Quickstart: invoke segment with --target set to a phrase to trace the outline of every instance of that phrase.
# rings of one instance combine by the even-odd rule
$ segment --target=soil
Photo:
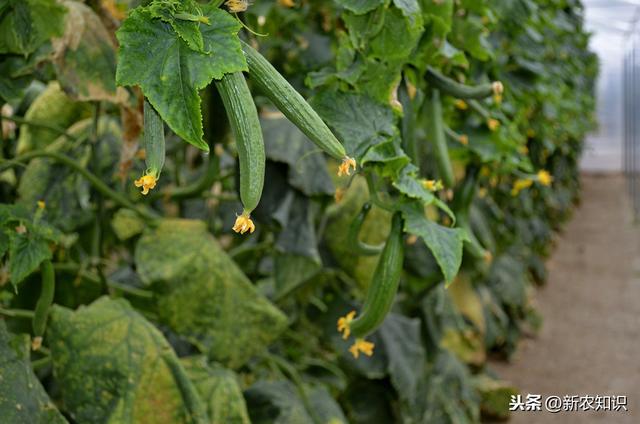
[[[548,264],[549,276],[548,283],[536,293],[536,304],[544,320],[542,328],[536,339],[524,339],[510,364],[494,362],[490,365],[502,377],[518,386],[523,394],[558,395],[627,395],[628,412],[561,412],[554,414],[545,411],[537,412],[515,412],[510,423],[543,424],[640,423],[640,227],[634,222],[625,179],[619,175],[582,175],[582,201],[560,237],[556,248]]]

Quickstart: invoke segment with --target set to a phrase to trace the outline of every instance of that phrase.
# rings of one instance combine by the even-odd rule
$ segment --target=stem
[[[51,363],[52,359],[50,355],[48,355],[36,360],[31,361],[31,365],[34,371],[42,368],[47,366]]]
[[[142,217],[149,220],[155,220],[159,217],[156,213],[148,209],[139,207],[123,195],[111,189],[95,175],[84,168],[71,158],[62,154],[41,150],[36,150],[17,157],[10,161],[0,161],[0,172],[9,167],[13,166],[17,162],[26,162],[32,159],[40,157],[47,157],[73,169],[89,181],[98,192],[109,198],[121,206],[132,210],[137,213]]]
[[[208,163],[204,173],[197,181],[182,187],[175,187],[156,194],[151,197],[151,201],[158,198],[185,199],[196,197],[203,191],[211,187],[212,184],[216,181],[219,170],[219,158],[213,151],[209,155]]]
[[[7,309],[0,307],[0,315],[2,315],[10,317],[20,318],[33,319],[34,315],[34,312],[29,310],[17,309]]]
[[[486,120],[491,119],[491,114],[476,100],[469,100],[467,103],[474,111],[480,115]]]
[[[64,130],[56,126],[52,125],[42,122],[34,121],[26,119],[19,117],[11,116],[7,116],[3,115],[2,118],[16,123],[18,124],[22,124],[34,127],[43,128],[64,136],[73,141],[78,141],[77,137],[70,134]]]
[[[368,186],[371,203],[380,208],[389,212],[394,212],[395,210],[392,204],[388,204],[379,198],[375,184],[373,180],[373,175],[368,172],[366,176],[367,186]]]

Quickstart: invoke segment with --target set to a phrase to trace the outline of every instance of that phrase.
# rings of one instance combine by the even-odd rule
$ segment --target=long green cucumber
[[[35,337],[33,345],[35,351],[39,348],[44,334],[45,332],[50,308],[53,302],[55,290],[55,274],[53,266],[50,260],[45,260],[40,264],[41,278],[41,291],[36,306],[32,323],[33,333]]]
[[[164,124],[161,117],[146,98],[144,104],[144,124],[143,143],[145,151],[145,161],[147,168],[146,173],[154,175],[158,179],[164,165],[165,159],[165,145]]]
[[[439,90],[433,89],[426,105],[428,132],[427,134],[432,146],[440,177],[447,188],[452,188],[455,182],[453,169],[449,155],[443,122],[442,107]]]
[[[351,333],[357,338],[361,338],[372,332],[380,326],[390,310],[396,295],[401,275],[404,256],[404,248],[401,212],[396,212],[392,219],[391,231],[380,257],[366,296],[362,312],[357,318],[350,322]]]
[[[429,67],[425,75],[426,80],[435,87],[445,93],[460,99],[481,99],[496,95],[501,94],[503,89],[501,82],[496,82],[471,86],[459,83],[445,76],[441,73],[433,68]]]
[[[215,83],[226,110],[232,131],[236,141],[240,170],[240,197],[243,204],[243,212],[236,222],[235,230],[242,233],[253,232],[254,227],[249,217],[250,213],[256,208],[260,200],[264,184],[265,164],[266,158],[263,137],[256,107],[244,76],[241,72],[227,74],[220,80]]]
[[[344,159],[347,155],[343,145],[339,141],[320,117],[310,105],[268,61],[261,54],[246,43],[242,43],[243,50],[248,64],[251,79],[258,89],[295,125],[313,142],[321,149],[336,159]]]

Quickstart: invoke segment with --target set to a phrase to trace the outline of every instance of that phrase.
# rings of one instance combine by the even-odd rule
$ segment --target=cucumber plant
[[[0,2],[0,196],[0,357],[0,422],[144,422],[152,415],[157,423],[364,422],[374,415],[379,422],[423,422],[426,417],[441,417],[443,422],[479,423],[480,413],[507,418],[497,399],[517,391],[483,371],[487,351],[511,356],[524,328],[534,328],[539,320],[529,297],[543,277],[554,234],[568,218],[579,191],[577,176],[582,140],[593,125],[593,90],[598,60],[589,52],[580,3],[560,0],[496,1],[330,1],[152,0],[141,2],[89,2],[29,0]]]

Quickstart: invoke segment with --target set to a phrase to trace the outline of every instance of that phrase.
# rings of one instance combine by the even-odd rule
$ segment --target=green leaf
[[[421,200],[426,205],[433,203],[435,199],[434,193],[425,188],[417,174],[418,168],[411,164],[403,168],[398,178],[392,183],[395,188],[408,197]]]
[[[267,158],[273,161],[282,162],[289,165],[288,174],[288,180],[290,184],[308,196],[328,195],[333,196],[335,189],[328,172],[325,157],[298,128],[283,116],[261,118],[261,125],[263,133]]]
[[[336,0],[336,3],[342,6],[346,9],[358,15],[367,13],[375,9],[384,3],[385,0]]]
[[[64,16],[67,10],[55,0],[25,0],[8,2],[4,0],[0,17],[0,53],[12,53],[26,55],[33,52],[50,38],[61,34],[63,30]]]
[[[203,140],[202,118],[198,90],[204,88],[214,79],[220,79],[224,74],[248,70],[237,33],[241,27],[240,23],[224,10],[208,6],[203,6],[204,16],[209,19],[210,25],[200,24],[200,30],[203,36],[205,53],[194,51],[173,29],[170,24],[154,17],[150,11],[144,8],[137,8],[132,11],[116,33],[120,46],[119,58],[116,80],[119,85],[139,85],[146,96],[172,130],[186,141],[203,150],[208,151],[208,145]]]
[[[400,206],[405,220],[405,231],[422,238],[431,251],[439,265],[447,282],[451,283],[456,275],[462,262],[462,254],[463,242],[465,238],[465,233],[461,230],[457,228],[448,228],[431,221],[425,217],[424,208],[421,202],[406,202]]]
[[[196,15],[200,10],[195,2],[191,0],[179,1],[173,0],[170,4],[171,8],[167,7],[167,2],[155,2],[150,5],[149,9],[154,18],[159,18],[171,25],[174,30],[187,44],[192,50],[204,53],[204,42],[202,34],[200,31],[200,26],[198,22],[179,19],[175,17],[175,13],[186,13]]]
[[[30,339],[28,335],[12,335],[7,331],[4,321],[0,319],[0,416],[3,422],[14,424],[62,424],[67,422],[51,401],[32,369],[30,359]]]
[[[404,167],[410,163],[410,159],[401,148],[399,138],[396,137],[375,145],[368,150],[362,158],[360,162],[363,166],[368,163],[371,163],[381,165],[380,174],[383,176],[390,176],[395,177]]]
[[[57,81],[48,84],[46,88],[30,105],[25,115],[25,119],[36,122],[45,122],[49,125],[62,129],[66,129],[89,112],[88,104],[73,101],[62,89]],[[46,148],[58,138],[60,134],[49,129],[36,127],[24,124],[20,126],[20,133],[17,144],[17,153],[22,154],[28,151]]]
[[[277,338],[287,325],[287,320],[283,313],[257,292],[254,286],[208,232],[205,224],[199,221],[179,220],[162,220],[156,228],[147,230],[136,245],[135,258],[138,273],[144,284],[155,290],[156,312],[160,321],[194,344],[210,358],[232,368],[239,367]]]
[[[65,92],[76,100],[87,101],[109,101],[115,103],[123,102],[128,96],[124,89],[116,90],[115,78],[116,66],[116,49],[112,36],[102,23],[100,17],[89,7],[76,1],[65,1],[64,3],[68,10],[64,35],[53,40],[54,56],[54,64],[57,78]]]
[[[304,404],[299,396],[295,386],[288,381],[259,381],[244,392],[252,424],[314,424],[314,421],[305,408]]]
[[[76,422],[98,423],[103,422],[166,424],[173,423],[208,423],[203,406],[171,347],[159,331],[122,299],[113,300],[103,296],[90,305],[74,311],[58,306],[53,306],[48,335],[50,342],[54,374],[59,386],[66,410]]]
[[[404,16],[404,10],[393,8],[385,12],[385,20],[383,28],[377,36],[370,41],[371,49],[371,56],[389,62],[407,60],[410,55],[416,46],[422,34],[422,20],[421,15],[415,14],[410,17]]]
[[[141,233],[145,227],[145,223],[136,212],[129,209],[122,208],[115,213],[111,222],[111,226],[119,240],[127,240]]]
[[[382,342],[379,350],[384,350],[384,355],[388,361],[387,367],[392,383],[403,399],[410,400],[415,393],[424,372],[426,353],[421,341],[421,325],[419,319],[409,318],[398,314],[390,313],[378,331]]]
[[[191,357],[180,360],[187,374],[205,403],[207,411],[211,424],[250,424],[245,401],[239,384],[237,375],[232,371],[215,364],[208,365],[205,357]]]
[[[22,282],[24,279],[38,268],[42,261],[53,258],[48,242],[37,234],[34,234],[31,230],[24,233],[15,233],[10,235],[9,260],[9,270],[13,286],[17,289],[18,284]]]
[[[358,161],[371,146],[378,144],[387,140],[396,133],[395,120],[392,110],[366,96],[358,94],[351,94],[326,91],[313,98],[313,105],[316,110],[329,125],[343,143],[348,153],[355,156]]]
[[[316,418],[315,422],[321,424],[347,424],[348,422],[340,406],[327,389],[323,386],[316,386],[308,393],[310,409],[312,409],[314,417]]]

